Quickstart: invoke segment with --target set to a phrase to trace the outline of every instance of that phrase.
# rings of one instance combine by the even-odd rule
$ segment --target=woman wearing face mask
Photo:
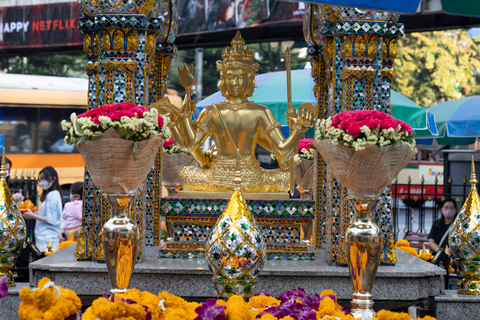
[[[58,251],[59,243],[58,233],[61,227],[62,202],[61,195],[61,188],[58,179],[58,175],[55,169],[51,166],[47,166],[40,171],[38,181],[39,179],[39,184],[43,191],[40,197],[41,204],[38,212],[33,212],[29,209],[23,214],[25,219],[33,219],[37,220],[35,226],[35,243],[39,250],[43,252],[48,252],[47,246],[50,238],[53,246],[51,250]]]
[[[64,223],[61,230],[58,235],[61,241],[71,240],[73,241],[77,241],[79,232],[82,224],[82,207],[83,203],[82,199],[83,189],[83,182],[77,182],[72,184],[70,188],[70,202],[65,203],[64,210],[63,208],[62,216]]]
[[[448,231],[450,227],[454,221],[457,215],[457,211],[456,202],[454,199],[446,199],[443,203],[441,209],[442,217],[438,220],[433,223],[431,230],[428,236],[430,248],[435,254],[440,248],[445,249],[448,243],[448,234],[444,236]]]

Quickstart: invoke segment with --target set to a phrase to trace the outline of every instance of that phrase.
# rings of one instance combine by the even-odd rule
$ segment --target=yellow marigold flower
[[[455,269],[453,268],[448,268],[448,273],[451,274],[455,272]]]
[[[328,289],[323,291],[320,293],[320,296],[335,295],[335,292],[332,290]]]
[[[377,320],[412,320],[406,313],[402,312],[395,312],[384,310],[380,310],[377,314]],[[374,318],[371,319],[374,320]]]
[[[45,252],[44,255],[47,256],[51,255],[57,252],[58,251],[52,251],[50,252]]]
[[[261,320],[278,320],[278,318],[268,313],[264,314],[260,319]]]
[[[186,310],[185,310],[181,308],[170,308],[165,310],[164,317],[165,320],[191,320],[194,318],[190,318]]]
[[[243,299],[243,298],[237,295],[232,295],[227,302],[226,309],[226,314],[227,320],[250,320],[254,318],[254,313],[248,306]]]
[[[40,279],[37,284],[37,287],[41,289],[45,284],[51,281],[49,278],[45,277],[41,279]]]
[[[23,303],[28,304],[32,304],[33,302],[33,297],[31,293],[30,294],[30,289],[27,287],[23,287],[25,288],[22,288],[19,294],[19,297],[22,299]]]
[[[337,318],[333,316],[329,316],[322,318],[322,320],[337,320]]]
[[[260,296],[255,296],[251,297],[248,303],[249,308],[264,309],[273,306],[279,306],[281,301],[271,296],[259,295]]]
[[[331,308],[336,309],[336,307],[335,302],[331,299],[327,297],[320,301],[319,309],[326,308]]]
[[[432,317],[427,315],[427,316],[420,318],[416,319],[419,320],[436,320],[436,318]]]
[[[59,249],[57,250],[61,250],[68,246],[72,245],[73,244],[77,242],[74,241],[64,241],[59,244]]]
[[[336,311],[335,307],[329,306],[330,307],[325,307],[321,308],[321,306],[318,311],[315,311],[317,315],[317,319],[322,319],[326,316],[330,316],[334,315]]]
[[[292,317],[288,316],[284,317],[283,317],[279,320],[296,320]]]
[[[429,252],[420,252],[422,253],[418,254],[418,257],[423,260],[428,261],[434,258],[434,256]]]
[[[403,239],[399,239],[395,245],[396,248],[406,247],[410,247],[410,244],[408,240]]]
[[[161,300],[165,299],[165,303],[164,304],[165,308],[183,308],[187,303],[187,301],[180,297],[170,294],[167,292],[163,291],[161,294],[160,292],[158,296]]]

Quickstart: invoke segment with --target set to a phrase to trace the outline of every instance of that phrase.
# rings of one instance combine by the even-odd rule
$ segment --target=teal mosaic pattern
[[[268,201],[246,200],[249,210],[257,217],[288,218],[296,218],[313,219],[315,215],[315,201],[300,201],[296,200],[280,201]],[[203,216],[220,215],[225,209],[228,200],[208,200],[190,199],[168,198],[162,198],[161,209],[163,215],[170,216]]]
[[[95,16],[95,24],[100,28],[108,28],[121,29],[125,28],[132,29],[145,29],[147,24],[146,15],[134,15],[130,14],[124,15],[118,14],[116,15],[99,15]]]

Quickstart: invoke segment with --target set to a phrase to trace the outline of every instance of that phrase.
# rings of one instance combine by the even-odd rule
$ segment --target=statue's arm
[[[205,167],[212,166],[209,160],[200,149],[200,147],[206,139],[207,137],[211,135],[210,122],[210,112],[205,108],[196,120],[192,121],[190,118],[190,114],[181,114],[176,125],[171,128],[172,133],[175,142],[183,151],[191,153],[194,158],[199,162],[200,166]]]
[[[281,132],[279,123],[275,119],[270,109],[266,109],[264,117],[260,123],[262,132],[263,132],[262,137],[267,141],[275,155],[281,166],[286,166],[285,162],[292,160],[297,153],[298,144],[302,136],[306,129],[298,126],[294,127],[291,131],[291,133],[288,138],[285,138]],[[260,144],[265,147],[261,142]]]

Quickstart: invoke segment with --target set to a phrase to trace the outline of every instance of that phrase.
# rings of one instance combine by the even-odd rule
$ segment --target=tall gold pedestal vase
[[[345,233],[345,243],[348,266],[350,270],[354,289],[352,304],[352,314],[355,318],[370,319],[376,316],[373,305],[372,287],[380,260],[380,255],[383,238],[382,232],[374,221],[374,213],[382,192],[403,167],[411,160],[416,153],[410,146],[401,143],[384,147],[380,147],[372,144],[366,144],[363,149],[357,151],[352,147],[346,147],[339,144],[333,144],[331,139],[325,139],[315,142],[315,147],[321,154],[327,165],[327,168],[348,191],[348,197],[354,209],[354,217],[353,222],[347,229]],[[320,131],[324,133],[323,127]]]
[[[106,263],[112,286],[111,293],[121,293],[127,291],[134,268],[140,242],[140,231],[138,225],[130,218],[130,207],[136,194],[107,194],[106,196],[109,202],[111,217],[104,225],[102,229],[102,241]]]
[[[111,217],[104,225],[102,229],[102,240],[105,259],[112,286],[111,292],[115,293],[127,291],[134,268],[140,243],[140,229],[130,216],[130,207],[138,189],[152,169],[157,152],[162,142],[162,135],[146,140],[138,142],[135,161],[133,156],[134,142],[129,140],[122,139],[114,128],[110,128],[102,135],[98,139],[85,141],[77,145],[93,182],[109,200]]]
[[[375,316],[373,309],[373,304],[372,287],[374,279],[380,260],[380,256],[383,238],[382,232],[374,221],[374,217],[375,209],[380,199],[379,197],[358,196],[360,197],[349,197],[349,201],[354,209],[354,217],[353,222],[348,228],[345,235],[345,243],[347,255],[347,261],[352,277],[354,289],[352,304],[353,309],[351,314],[356,318],[362,318],[362,315],[368,315],[370,318]]]

